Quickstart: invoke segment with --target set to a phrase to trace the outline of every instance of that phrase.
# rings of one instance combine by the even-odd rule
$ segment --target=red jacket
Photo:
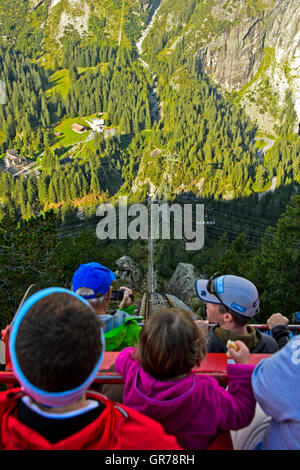
[[[159,423],[126,406],[115,403],[102,395],[88,391],[87,397],[105,404],[105,408],[98,418],[80,431],[57,443],[52,444],[42,436],[19,421],[17,415],[17,402],[24,394],[19,387],[5,392],[0,392],[0,449],[5,450],[182,450],[175,437],[167,434]]]

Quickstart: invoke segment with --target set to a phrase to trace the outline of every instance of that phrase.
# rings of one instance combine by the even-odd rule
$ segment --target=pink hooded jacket
[[[206,449],[219,431],[236,430],[247,426],[252,420],[255,410],[255,400],[252,392],[251,379],[254,366],[250,365],[231,364],[227,365],[228,381],[228,386],[227,390],[219,385],[216,379],[205,375],[197,375],[192,372],[185,377],[178,379],[165,381],[160,381],[152,377],[141,368],[139,361],[134,358],[135,348],[125,348],[118,356],[115,363],[115,370],[123,376],[125,382],[123,400],[124,404],[158,421],[168,433],[176,436],[180,445],[186,449]]]

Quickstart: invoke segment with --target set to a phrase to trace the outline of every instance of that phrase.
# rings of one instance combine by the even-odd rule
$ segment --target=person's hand
[[[208,320],[195,320],[195,323],[199,329],[201,329],[204,334],[207,335],[208,331],[208,327],[209,323]]]
[[[245,344],[245,343],[239,340],[236,340],[235,343],[239,346],[239,350],[237,351],[236,352],[234,348],[228,347],[228,351],[231,357],[236,363],[241,364],[249,364],[250,360],[250,352],[248,348]]]
[[[124,296],[119,306],[119,308],[125,308],[132,305],[133,303],[132,299],[130,296],[130,294],[133,294],[132,290],[124,286],[120,287],[120,290],[124,290]]]
[[[289,322],[289,319],[281,314],[282,313],[274,313],[267,321],[267,325],[270,331],[271,330],[276,326],[281,325],[283,325],[288,326]]]

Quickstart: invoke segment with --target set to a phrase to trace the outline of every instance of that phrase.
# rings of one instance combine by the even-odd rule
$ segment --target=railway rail
[[[171,308],[175,307],[174,302],[169,298],[167,294],[155,292],[150,293],[146,292],[143,297],[142,300],[139,315],[143,317],[145,321],[154,313],[161,308]]]
[[[148,242],[148,263],[147,284],[146,291],[142,299],[139,315],[143,317],[145,322],[156,310],[162,308],[167,308],[175,306],[171,299],[165,294],[156,292],[156,285],[154,268],[153,255],[153,241],[152,236],[151,217],[150,220],[150,234]],[[149,196],[148,203],[151,204],[151,200]]]

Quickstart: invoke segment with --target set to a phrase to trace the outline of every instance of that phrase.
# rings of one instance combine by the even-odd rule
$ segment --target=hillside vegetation
[[[117,202],[120,195],[127,195],[129,203],[146,202],[149,192],[160,201],[205,203],[207,219],[205,250],[192,254],[184,252],[181,240],[159,241],[156,246],[158,272],[162,283],[169,277],[179,261],[191,262],[208,275],[216,268],[257,278],[266,311],[271,308],[296,308],[291,292],[297,281],[297,268],[289,269],[288,256],[297,263],[299,227],[292,219],[299,214],[299,196],[292,199],[299,190],[300,176],[300,140],[298,134],[292,63],[283,60],[285,73],[290,78],[283,90],[275,92],[270,73],[277,70],[279,43],[292,46],[287,19],[297,28],[293,14],[295,2],[282,0],[275,10],[273,1],[195,0],[152,0],[110,0],[10,1],[0,0],[0,79],[6,86],[6,102],[0,105],[0,211],[2,250],[1,282],[10,293],[9,299],[3,299],[3,312],[7,315],[17,304],[11,293],[20,275],[19,297],[26,284],[40,275],[44,284],[60,283],[67,286],[72,271],[79,262],[98,259],[113,266],[112,260],[128,249],[136,261],[146,264],[144,243],[95,242],[95,213],[99,203],[107,201]],[[18,174],[6,170],[3,163],[7,151],[13,148],[36,164],[33,170]],[[105,119],[102,132],[87,130],[81,134],[71,129],[74,123],[85,125],[93,118]],[[251,116],[249,104],[271,119],[271,133]],[[141,58],[136,43],[155,11],[157,14],[143,42]],[[271,299],[282,276],[280,290],[287,289],[289,297],[281,296],[279,304]]]

